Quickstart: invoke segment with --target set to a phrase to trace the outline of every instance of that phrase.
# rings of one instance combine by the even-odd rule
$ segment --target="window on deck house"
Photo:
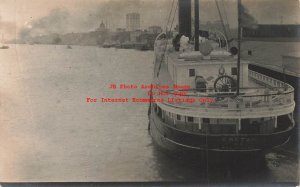
[[[194,118],[193,117],[189,117],[188,115],[187,120],[189,122],[194,122]]]
[[[194,77],[195,75],[195,69],[189,69],[189,77]]]
[[[208,118],[203,118],[203,123],[210,123],[210,119]]]
[[[237,69],[238,68],[235,67],[231,68],[231,75],[237,75]]]

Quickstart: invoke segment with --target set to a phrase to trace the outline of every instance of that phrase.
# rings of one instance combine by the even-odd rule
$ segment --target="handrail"
[[[161,92],[168,93],[165,95],[160,95],[159,98],[164,98],[167,102],[167,98],[182,99],[193,99],[197,101],[202,98],[210,99],[214,102],[176,102],[176,106],[188,107],[213,108],[236,108],[241,106],[244,108],[252,108],[273,107],[277,106],[281,107],[286,105],[290,105],[294,103],[294,88],[288,84],[278,80],[256,72],[249,70],[249,77],[272,88],[258,88],[257,90],[262,89],[260,90],[265,92],[262,94],[249,94],[241,92],[241,95],[237,96],[236,97],[235,92],[215,92],[209,93],[195,92],[195,90],[185,90],[187,94],[183,95],[178,94],[179,90],[167,90],[157,89]],[[254,89],[252,88],[244,88],[241,90]],[[168,102],[168,104],[174,104],[169,102]]]
[[[221,35],[224,39],[226,43],[226,50],[228,51],[229,50],[228,41],[225,35],[223,35],[225,34],[220,31],[216,29],[214,30],[209,31],[213,33],[214,31],[217,35],[217,33]]]
[[[157,41],[160,36],[165,35],[167,34],[164,32],[160,32],[162,33],[158,34],[154,41],[154,43]]]
[[[274,88],[279,87],[284,88],[287,93],[289,89],[289,92],[293,92],[294,90],[294,88],[290,85],[274,78],[270,77],[260,73],[250,70],[249,71],[248,69],[250,78],[254,79],[261,82],[262,83]]]
[[[272,92],[278,91],[281,89],[285,89],[283,93],[279,92],[275,93],[262,94],[250,95],[242,95],[239,97],[266,96],[272,96],[277,95],[288,94],[294,92],[294,88],[290,85],[288,84],[268,76],[259,73],[251,70],[249,70],[249,76],[257,81],[261,81],[262,83],[272,87],[270,88]],[[186,96],[202,96],[219,97],[223,97],[230,96],[230,97],[234,96],[236,92],[197,92],[197,89],[175,89],[177,90],[170,89],[166,90],[158,89],[161,93],[162,92],[170,94],[174,94],[176,92],[180,92],[184,91],[187,92]],[[254,89],[259,90],[266,90],[266,88],[264,87],[243,87],[245,88],[240,88],[240,90],[250,90]],[[213,88],[208,88],[203,90],[210,91],[215,89]],[[268,82],[267,82],[262,79],[260,79],[260,76],[266,80],[272,80]],[[276,84],[274,84],[274,81],[275,81]],[[273,83],[273,84],[270,85],[270,83]],[[255,76],[252,75],[257,75]],[[279,84],[280,86],[277,85]]]

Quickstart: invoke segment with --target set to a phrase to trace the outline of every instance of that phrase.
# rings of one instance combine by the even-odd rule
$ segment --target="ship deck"
[[[158,90],[159,92],[163,92],[166,94],[158,94],[153,97],[157,99],[162,99],[165,101],[158,104],[165,110],[176,113],[194,116],[203,115],[207,117],[215,117],[216,113],[225,118],[250,117],[256,117],[277,116],[292,113],[295,107],[294,96],[294,88],[283,82],[259,73],[249,70],[248,71],[249,79],[247,87],[240,88],[240,95],[236,97],[236,92],[216,92],[212,89],[205,92],[200,92],[194,89],[186,90],[177,90],[173,89],[163,90]],[[173,88],[174,83],[167,67],[168,60],[163,60],[161,64],[159,61],[155,64],[155,78],[154,83],[158,85],[167,85],[171,88]],[[174,58],[179,54],[173,53],[165,59]],[[178,102],[169,102],[171,98],[178,99],[183,99]],[[183,95],[178,95],[178,92],[183,92]],[[215,110],[206,110],[211,108]]]
[[[241,91],[243,95],[261,95],[265,93],[266,88],[270,88],[271,90],[271,86],[269,86],[266,84],[264,84],[254,80],[255,79],[250,78],[247,87],[241,88],[242,91]],[[167,85],[172,88],[175,83],[174,83],[170,74],[168,70],[167,64],[164,62],[162,62],[160,67],[158,66],[160,65],[155,66],[155,72],[158,72],[159,67],[160,68],[157,80],[156,80],[159,85]],[[171,53],[171,58],[178,58],[179,53],[173,53],[172,55]],[[214,94],[213,90],[209,92],[208,91],[207,96],[210,95]],[[196,62],[195,60],[195,63],[202,63],[200,62]],[[214,74],[214,72],[209,72],[212,74]],[[184,63],[184,62],[185,61],[181,62]]]

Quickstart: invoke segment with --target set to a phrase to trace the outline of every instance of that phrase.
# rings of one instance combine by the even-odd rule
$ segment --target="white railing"
[[[249,77],[256,81],[257,83],[261,83],[268,86],[272,89],[273,88],[281,88],[285,90],[286,91],[294,91],[294,88],[286,83],[285,83],[281,81],[265,75],[251,70],[249,70]]]
[[[153,96],[156,98],[164,99],[164,101],[167,105],[171,105],[175,107],[186,108],[196,107],[197,108],[212,108],[235,109],[239,109],[246,108],[253,109],[258,108],[262,109],[263,108],[278,107],[291,106],[294,102],[294,88],[286,83],[259,73],[249,70],[249,77],[258,83],[263,85],[266,87],[255,88],[256,92],[246,92],[250,89],[253,90],[253,88],[241,88],[239,96],[235,96],[235,92],[225,92],[221,93],[213,92],[209,92],[205,93],[194,90],[186,90],[186,95],[176,95],[176,92],[173,90],[160,90],[158,91],[163,92],[167,95]],[[167,102],[174,99],[174,102]],[[180,103],[178,99],[183,100]],[[177,92],[183,92],[178,90],[177,90]]]

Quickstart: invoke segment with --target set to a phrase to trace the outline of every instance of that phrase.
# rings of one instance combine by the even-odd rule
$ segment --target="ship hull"
[[[149,116],[149,127],[150,133],[155,143],[160,147],[169,152],[182,155],[183,154],[191,155],[192,154],[198,154],[200,155],[208,151],[210,152],[227,153],[237,152],[242,153],[255,153],[268,152],[272,148],[277,147],[283,145],[289,141],[289,138],[293,129],[293,126],[284,131],[271,134],[243,134],[231,135],[227,134],[215,135],[195,134],[187,132],[181,131],[170,126],[165,123],[159,118],[155,112],[151,112]]]

